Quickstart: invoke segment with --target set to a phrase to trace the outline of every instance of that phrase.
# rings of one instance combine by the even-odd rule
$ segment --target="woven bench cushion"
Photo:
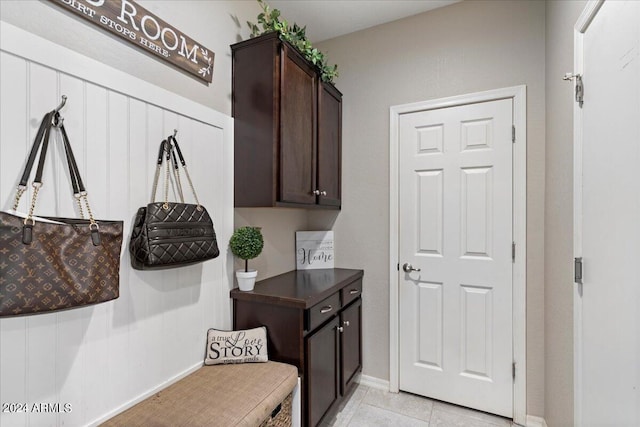
[[[228,426],[256,427],[260,425],[271,413],[291,392],[297,383],[297,369],[291,365],[270,361],[263,363],[206,366],[104,423],[103,426],[120,427]]]

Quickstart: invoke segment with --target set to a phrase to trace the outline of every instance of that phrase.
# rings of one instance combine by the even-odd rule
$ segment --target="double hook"
[[[59,110],[61,110],[65,105],[67,100],[67,96],[66,95],[62,95],[62,100],[60,104],[56,108],[53,112],[54,113],[52,119],[52,126],[59,128],[62,126],[64,118],[62,118],[59,114]]]

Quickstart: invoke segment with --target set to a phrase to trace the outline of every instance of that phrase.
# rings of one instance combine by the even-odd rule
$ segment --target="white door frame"
[[[577,102],[574,102],[573,114],[574,128],[574,185],[573,189],[574,197],[574,257],[582,257],[582,156],[583,136],[582,132],[583,120],[582,111]],[[582,308],[581,285],[575,284],[573,292],[574,317],[573,315],[574,329],[574,423],[577,427],[582,425],[582,350]],[[590,0],[585,6],[574,27],[574,74],[582,75],[584,70],[583,45],[585,32],[605,0]]]
[[[526,197],[526,85],[506,88],[420,102],[395,106],[390,108],[390,237],[389,279],[390,283],[390,381],[389,388],[391,392],[399,392],[399,261],[399,226],[398,222],[399,214],[399,123],[400,115],[415,112],[504,99],[513,99],[513,122],[516,128],[515,141],[513,153],[513,237],[516,244],[516,255],[513,267],[513,360],[516,365],[516,375],[513,392],[513,420],[519,424],[526,425]]]

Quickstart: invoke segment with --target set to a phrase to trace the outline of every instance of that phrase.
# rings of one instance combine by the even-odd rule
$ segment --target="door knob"
[[[413,266],[409,263],[405,263],[402,267],[405,272],[409,273],[413,271],[417,271],[418,272],[422,270],[419,268],[413,268]]]

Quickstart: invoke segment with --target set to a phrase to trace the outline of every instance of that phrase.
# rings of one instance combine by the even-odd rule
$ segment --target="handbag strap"
[[[156,196],[159,179],[160,172],[163,164],[163,159],[166,152],[166,148],[167,140],[163,140],[160,144],[158,152],[156,165],[156,169],[154,177],[154,181],[152,187],[151,199],[151,203],[155,203]],[[168,178],[168,171],[167,176]]]
[[[21,178],[17,188],[13,208],[13,210],[17,210],[22,196],[26,190],[29,177],[40,148],[44,139],[48,139],[51,122],[52,112],[50,112],[45,114],[42,120],[36,135]],[[34,181],[34,188],[36,187]]]
[[[171,167],[171,162],[173,159],[173,171],[179,196],[183,204],[184,198],[179,170],[178,157],[184,170],[197,205],[197,210],[203,210],[194,188],[182,153],[175,137],[169,136],[167,139],[162,141],[159,148],[156,165],[156,169],[152,188],[151,203],[155,203],[160,174],[164,160],[166,160],[166,169],[164,195],[164,201],[163,208],[168,209],[170,171]]]
[[[197,207],[199,211],[203,208],[200,203],[192,181],[185,161],[177,140],[174,136],[169,136],[168,140],[172,143],[172,147],[174,147],[180,159],[181,164],[187,177],[191,190],[196,201]]]
[[[179,167],[176,154],[176,150],[172,150],[172,156],[174,168],[174,176],[176,181],[176,185],[181,202],[184,203],[184,197],[180,176]]]
[[[34,189],[28,214],[24,221],[23,234],[23,243],[30,244],[32,240],[32,229],[35,224],[34,214],[38,193],[43,184],[42,179],[49,143],[51,128],[55,127],[60,129],[73,189],[80,210],[80,214],[84,218],[81,201],[83,199],[89,216],[92,241],[95,246],[100,245],[99,226],[95,220],[88,201],[86,190],[82,181],[76,161],[63,122],[58,113],[54,110],[44,116],[33,145],[18,188],[14,205],[16,211],[21,197],[24,192],[39,149],[38,165],[32,185]]]
[[[79,208],[80,215],[84,219],[82,204],[83,201],[90,221],[89,228],[90,228],[94,245],[99,245],[100,240],[99,235],[99,226],[95,219],[88,200],[88,194],[82,180],[67,133],[62,121],[58,119],[59,127],[61,132],[71,179],[75,198]],[[57,112],[55,117],[58,117]]]

